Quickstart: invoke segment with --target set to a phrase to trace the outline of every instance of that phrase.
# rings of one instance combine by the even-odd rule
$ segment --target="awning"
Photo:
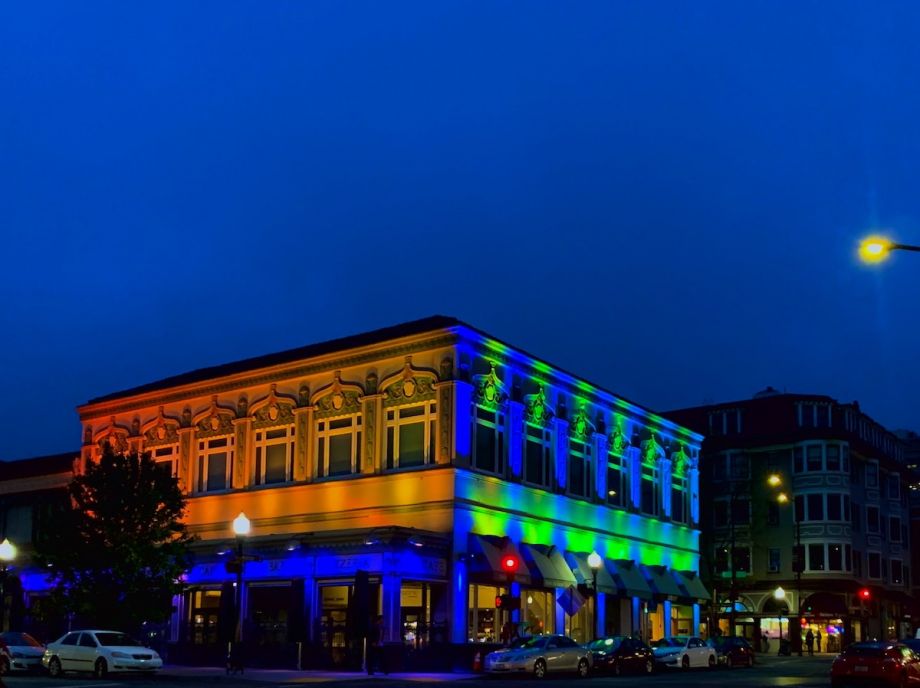
[[[643,565],[642,569],[648,579],[653,592],[656,595],[661,599],[682,598],[682,594],[678,586],[677,581],[669,568],[665,566],[649,565]]]
[[[694,571],[680,571],[674,570],[681,593],[681,597],[687,598],[696,601],[705,601],[711,599],[711,595],[706,589],[700,577]]]
[[[587,584],[590,588],[593,584],[593,570],[588,563],[589,554],[581,553],[565,552],[565,559],[574,574],[576,579],[579,584]],[[597,572],[597,587],[598,591],[610,594],[619,594],[618,586],[606,567],[602,565]]]
[[[523,562],[527,565],[533,585],[541,585],[548,588],[566,588],[577,583],[575,576],[563,556],[562,552],[553,546],[537,545],[522,543],[521,550],[523,557]]]
[[[501,559],[503,555],[510,554],[517,556],[518,561],[522,561],[521,555],[510,538],[491,535],[482,535],[471,532],[468,536],[468,574],[472,577],[503,583],[507,582],[507,575],[501,565]],[[526,584],[530,582],[530,577],[527,568],[521,565],[516,575],[516,580]]]
[[[652,599],[652,591],[648,582],[642,574],[637,564],[631,560],[605,560],[605,565],[616,583],[620,595],[627,597],[637,597],[648,600]]]

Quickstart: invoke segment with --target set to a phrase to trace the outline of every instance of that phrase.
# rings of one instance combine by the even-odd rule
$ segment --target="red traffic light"
[[[514,555],[503,555],[501,562],[501,567],[506,573],[513,574],[519,569],[519,559]]]
[[[871,596],[871,591],[867,588],[863,588],[859,590],[859,595],[860,599],[864,600],[868,600]]]

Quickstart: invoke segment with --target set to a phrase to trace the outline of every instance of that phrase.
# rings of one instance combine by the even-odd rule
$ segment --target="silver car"
[[[586,677],[590,671],[592,660],[591,652],[570,638],[560,635],[543,635],[517,640],[508,648],[490,653],[485,657],[484,672],[492,674],[525,672],[532,673],[535,678],[542,678],[548,673],[557,673],[570,672],[575,673],[580,677]]]

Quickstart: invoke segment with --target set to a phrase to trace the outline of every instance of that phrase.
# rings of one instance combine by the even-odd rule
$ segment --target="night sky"
[[[886,426],[920,429],[920,254],[903,254],[877,269],[855,264],[855,245],[868,228],[886,227],[903,242],[920,243],[920,41],[920,4],[876,2],[415,2],[11,2],[0,5],[0,418],[0,458],[10,459],[76,449],[81,439],[75,407],[89,398],[189,370],[440,313],[457,317],[647,406],[662,409],[747,397],[767,385],[852,400]]]

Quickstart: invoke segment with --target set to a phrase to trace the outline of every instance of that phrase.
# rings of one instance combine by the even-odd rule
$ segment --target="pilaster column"
[[[608,438],[605,433],[594,433],[594,457],[595,481],[597,500],[602,503],[606,503],[607,499],[607,468]]]
[[[179,443],[179,457],[177,473],[180,488],[184,494],[189,494],[193,491],[194,479],[194,467],[197,453],[197,449],[194,435],[195,431],[195,427],[183,427],[178,429]]]
[[[700,634],[700,607],[699,603],[692,603],[692,634]]]
[[[560,492],[565,492],[567,484],[567,477],[569,434],[569,421],[556,417],[553,420],[553,462],[555,469],[556,489]]]
[[[465,560],[461,560],[455,555],[453,562],[449,589],[451,614],[450,629],[451,642],[455,644],[464,644],[468,642],[467,627],[469,616],[469,600],[467,564]]]
[[[669,599],[662,602],[663,610],[662,608],[663,622],[663,637],[672,637],[673,633],[671,626],[672,622],[671,618],[672,612],[672,603]]]
[[[382,406],[384,394],[374,394],[362,397],[363,431],[362,463],[359,471],[363,474],[381,473],[383,469],[383,454],[385,450],[382,445],[383,430],[386,422]]]
[[[232,421],[235,431],[235,446],[234,459],[231,476],[233,489],[243,489],[249,484],[254,472],[252,455],[254,445],[252,441],[252,418],[247,416],[242,418],[236,418]]]
[[[595,598],[595,638],[600,638],[606,636],[606,593],[602,592],[598,592]]]
[[[401,583],[400,575],[385,573],[382,577],[382,608],[386,642],[401,642],[400,623]]]
[[[519,481],[523,479],[523,440],[524,418],[524,404],[513,400],[509,402],[509,411],[508,415],[509,421],[508,435],[509,439],[508,455],[509,459],[509,476],[512,480]]]
[[[665,517],[670,518],[672,514],[671,492],[672,486],[672,462],[666,458],[659,459],[659,483],[660,487],[659,496],[660,512]]]
[[[295,408],[293,412],[295,419],[295,441],[293,475],[294,481],[311,481],[315,473],[313,467],[313,447],[312,434],[314,406],[309,406]]]

